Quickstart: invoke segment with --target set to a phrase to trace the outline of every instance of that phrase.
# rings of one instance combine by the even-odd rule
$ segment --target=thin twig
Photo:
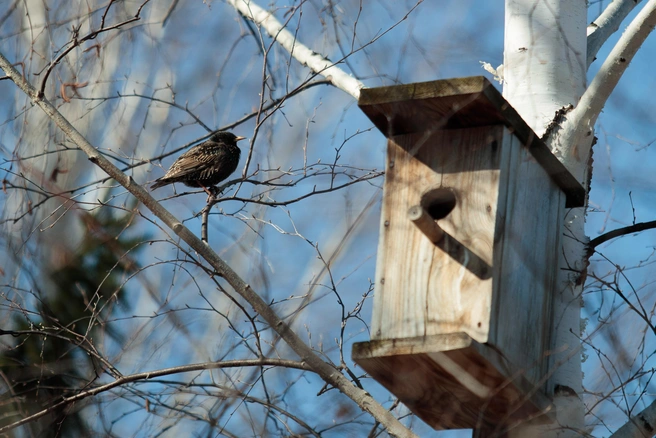
[[[47,80],[56,65],[74,49],[86,41],[94,39],[100,34],[112,30],[117,29],[127,24],[141,20],[140,14],[142,10],[150,0],[145,0],[138,9],[134,17],[117,24],[107,27],[103,27],[104,25],[105,15],[103,15],[101,28],[91,32],[80,39],[77,38],[77,31],[74,29],[74,38],[69,42],[70,46],[65,50],[54,60],[50,62],[41,81],[41,84],[39,90],[39,96],[44,96]],[[113,2],[115,0],[112,0],[107,7],[105,14]]]
[[[303,362],[280,359],[274,359],[260,358],[262,359],[238,360],[219,362],[211,362],[196,364],[185,365],[123,376],[107,384],[83,391],[75,395],[68,397],[64,397],[61,401],[18,421],[0,428],[0,433],[13,429],[42,417],[63,407],[84,399],[112,389],[125,384],[142,380],[147,381],[156,377],[193,371],[197,371],[226,368],[253,366],[281,366],[311,371],[311,368]]]
[[[38,90],[25,80],[4,56],[0,52],[0,67],[12,80],[69,138],[75,144],[86,153],[90,161],[99,167],[128,191],[198,254],[221,276],[230,284],[232,288],[248,302],[253,308],[302,360],[328,384],[333,386],[355,402],[363,409],[384,425],[391,436],[414,437],[417,436],[390,413],[369,394],[356,386],[333,365],[320,358],[274,311],[251,286],[247,283],[213,250],[186,227],[173,215],[158,202],[141,186],[98,152],[96,148],[45,98],[39,94]]]

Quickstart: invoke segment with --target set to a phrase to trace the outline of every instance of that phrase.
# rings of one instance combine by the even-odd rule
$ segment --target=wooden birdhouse
[[[388,139],[386,175],[384,185],[370,342],[356,343],[353,348],[353,359],[424,421],[436,429],[493,427],[541,415],[549,408],[548,376],[555,365],[551,359],[552,297],[555,289],[565,208],[583,206],[585,194],[583,188],[484,77],[472,77],[362,90],[358,105]]]

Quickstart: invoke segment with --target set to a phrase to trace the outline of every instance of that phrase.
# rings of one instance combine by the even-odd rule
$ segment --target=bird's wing
[[[205,153],[200,147],[202,144],[191,149],[180,156],[173,164],[167,173],[164,178],[183,177],[192,173],[196,173],[204,170],[212,165],[212,162],[220,158],[225,153],[222,150],[216,151],[212,154]]]

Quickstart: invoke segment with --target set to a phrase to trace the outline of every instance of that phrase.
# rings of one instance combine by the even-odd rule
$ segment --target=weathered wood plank
[[[390,139],[388,143],[388,162],[383,200],[372,327],[372,339],[387,339],[422,336],[453,332],[465,332],[480,342],[487,341],[492,289],[492,274],[494,234],[498,187],[500,151],[504,127],[499,126],[468,129],[440,131],[428,136],[414,134]],[[456,205],[450,215],[437,221],[446,234],[445,239],[434,245],[408,218],[407,211],[410,206],[420,204],[422,194],[434,188],[451,188],[456,195]]]
[[[463,332],[444,336],[430,336],[399,341],[393,340],[354,343],[352,354],[354,360],[379,382],[394,394],[413,412],[435,429],[469,428],[475,425],[489,429],[501,431],[519,422],[546,420],[546,416],[551,410],[550,402],[519,373],[506,373],[499,371],[510,367],[502,365],[504,360],[492,349],[473,340]]]
[[[530,381],[538,383],[547,375],[549,359],[544,353],[550,349],[549,335],[551,322],[552,300],[558,263],[565,201],[563,194],[532,155],[524,148],[516,137],[508,133],[506,137],[512,140],[508,162],[502,163],[502,183],[504,195],[499,201],[498,210],[503,213],[498,216],[496,235],[501,237],[495,251],[495,265],[500,267],[499,275],[495,277],[492,310],[499,319],[499,323],[493,324],[489,342],[494,345],[503,346],[506,357],[513,362],[532,365],[526,372]]]

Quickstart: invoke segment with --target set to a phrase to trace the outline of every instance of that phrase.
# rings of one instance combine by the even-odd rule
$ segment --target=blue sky
[[[333,259],[331,272],[347,311],[356,305],[374,277],[382,178],[286,206],[264,208],[233,201],[222,202],[210,222],[210,245],[263,296],[275,302],[279,315],[292,311],[308,292],[315,298],[294,325],[314,347],[325,349],[332,360],[339,360],[335,345],[342,313],[316,252]],[[104,64],[84,52],[57,71],[62,82],[77,78],[91,83],[79,93],[84,98],[116,97],[117,93],[151,95],[186,106],[212,129],[231,123],[257,108],[262,90],[262,50],[246,25],[227,4],[216,2],[182,2],[164,30],[157,23],[167,8],[148,10],[142,23],[114,39],[102,37]],[[144,284],[132,278],[127,281],[134,305],[118,323],[130,334],[131,345],[120,349],[107,340],[106,351],[126,373],[247,354],[225,322],[207,307],[208,301],[219,308],[247,334],[249,329],[243,318],[196,266],[180,261],[187,258],[169,243],[155,242],[142,254],[143,275],[159,294],[159,301],[144,293]],[[456,2],[424,2],[407,18],[371,45],[349,57],[345,67],[369,87],[485,74],[478,61],[499,65],[503,59],[503,9],[499,1],[468,0]],[[656,79],[652,73],[656,39],[652,34],[633,61],[598,121],[592,187],[586,230],[589,236],[633,223],[630,191],[637,222],[653,220],[656,197],[651,187],[656,121],[653,98],[656,93]],[[288,100],[280,110],[263,123],[254,144],[251,171],[259,165],[261,178],[301,167],[305,161],[321,166],[334,160],[339,147],[339,163],[351,166],[350,175],[384,169],[385,140],[347,94],[322,84]],[[203,136],[207,132],[182,110],[135,96],[101,102],[86,100],[75,101],[74,123],[94,145],[135,161],[146,160]],[[334,60],[353,44],[356,48],[396,24],[415,3],[388,1],[373,6],[366,2],[358,17],[358,1],[336,3],[337,19],[329,19],[325,2],[306,2],[290,19],[290,29],[298,29],[298,39],[308,46]],[[314,399],[322,383],[313,376],[305,376],[289,390],[290,408],[309,422],[337,418],[342,401],[333,392]],[[274,44],[269,52],[272,81],[264,92],[266,98],[279,97],[309,77],[309,72]],[[607,243],[601,250],[612,262],[628,268],[650,258],[656,234],[652,230]],[[19,142],[25,128],[11,119],[21,101],[8,81],[0,81],[0,94],[12,99],[1,99],[3,154]],[[204,193],[163,200],[165,206],[197,233],[201,223],[194,216],[203,207]],[[139,424],[144,435],[160,426],[157,419],[138,409],[113,425],[117,434],[132,433]],[[637,285],[644,303],[654,304],[651,266],[629,271],[623,286]],[[270,195],[277,201],[288,200],[330,184],[330,177],[323,175]],[[141,165],[131,172],[136,181],[144,184],[161,176],[174,157]],[[7,57],[34,65],[16,36],[0,32],[0,48]],[[365,323],[351,318],[346,327],[346,363],[351,366],[350,343],[370,339]],[[611,328],[631,347],[641,323],[628,312]],[[595,319],[612,298],[612,294],[589,292],[584,316]],[[606,387],[594,356],[584,367],[591,388]],[[122,189],[92,190],[83,199],[94,203],[101,192],[113,194],[112,205],[121,206],[128,200]],[[100,179],[100,173],[80,163],[81,172],[66,182],[72,185]],[[131,233],[153,232],[156,240],[168,237],[146,220],[137,220]],[[469,436],[469,432],[436,433],[423,424],[416,424],[420,436]],[[609,407],[603,412],[611,430],[623,422],[620,412]],[[389,393],[369,380],[366,387],[379,401],[389,400]],[[235,133],[252,138],[256,123],[253,119],[233,129]],[[60,46],[69,36],[66,26],[54,26],[51,36]],[[121,398],[108,404],[114,414],[136,408]],[[177,309],[178,323],[164,317],[148,318],[166,308]],[[273,385],[297,378],[293,373],[274,371]],[[280,19],[296,3],[275,1]],[[596,255],[592,267],[601,274],[611,268]],[[244,196],[260,193],[258,186],[243,186],[239,192]],[[371,313],[371,299],[366,301],[361,315],[368,324]],[[598,56],[602,60],[618,38],[611,39]],[[613,350],[603,335],[597,335],[600,348]],[[221,417],[232,428],[240,415]],[[154,193],[161,199],[173,193],[171,187]],[[590,20],[598,13],[599,3],[590,6]],[[54,82],[49,95],[56,96],[59,82]],[[602,61],[597,60],[590,70],[590,79]],[[278,346],[281,356],[291,355],[283,345]],[[357,40],[351,39],[357,16]],[[90,17],[97,26],[97,13]],[[599,436],[609,431],[599,428]]]

